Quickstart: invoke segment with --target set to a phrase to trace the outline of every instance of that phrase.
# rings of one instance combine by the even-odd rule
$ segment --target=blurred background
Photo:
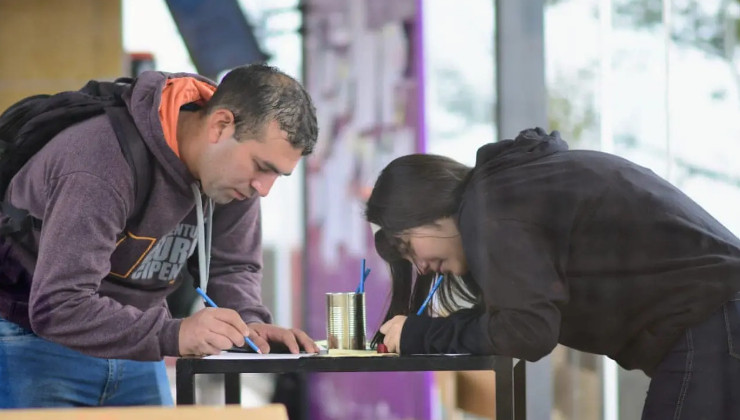
[[[301,327],[316,339],[325,339],[324,293],[354,290],[362,258],[373,271],[366,286],[370,335],[378,328],[387,300],[390,276],[372,247],[372,234],[362,218],[363,203],[380,168],[397,155],[415,152],[444,154],[472,166],[479,145],[515,136],[521,129],[536,126],[559,130],[571,148],[601,150],[623,156],[654,170],[690,195],[736,234],[740,231],[740,166],[736,164],[740,137],[740,66],[737,61],[740,11],[738,0],[363,0],[0,0],[0,111],[24,96],[81,88],[88,79],[110,79],[147,70],[199,73],[216,80],[232,67],[253,62],[269,62],[305,83],[318,109],[320,137],[316,152],[289,178],[281,179],[262,203],[265,256],[264,298],[279,325]],[[292,419],[458,419],[493,418],[493,374],[465,372],[461,373],[360,373],[297,375],[242,375],[244,406],[277,401],[287,404]],[[558,347],[548,358],[527,367],[527,418],[619,420],[639,418],[648,382],[642,373],[625,371],[603,358]],[[198,378],[198,402],[223,404],[220,377]],[[172,310],[184,315],[200,305],[187,289],[172,297]]]

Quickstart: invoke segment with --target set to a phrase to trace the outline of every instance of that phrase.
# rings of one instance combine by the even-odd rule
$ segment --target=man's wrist
[[[167,356],[180,356],[179,345],[179,336],[182,319],[166,319],[159,333],[159,340],[162,357]]]

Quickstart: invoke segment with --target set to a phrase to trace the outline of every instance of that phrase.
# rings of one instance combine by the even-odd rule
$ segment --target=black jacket
[[[641,369],[649,375],[684,330],[707,318],[740,289],[740,240],[679,190],[649,170],[612,155],[591,151],[570,151],[556,133],[550,136],[538,129],[523,131],[516,139],[489,144],[478,150],[476,165],[468,179],[457,217],[470,273],[483,291],[484,307],[461,310],[444,319],[410,315],[401,336],[401,353],[464,353],[504,355],[534,361],[548,354],[558,342],[579,350],[610,356],[626,369]]]

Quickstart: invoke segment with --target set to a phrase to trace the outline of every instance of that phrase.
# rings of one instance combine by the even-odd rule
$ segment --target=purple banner
[[[326,292],[353,292],[361,279],[361,260],[366,258],[366,266],[372,270],[365,285],[367,310],[367,333],[369,338],[377,331],[387,306],[390,280],[386,265],[375,253],[371,231],[363,216],[364,203],[380,170],[391,160],[399,155],[422,151],[424,143],[423,134],[420,1],[412,0],[310,0],[305,14],[306,84],[314,99],[320,124],[319,141],[314,154],[307,160],[306,185],[307,215],[305,305],[304,325],[310,335],[317,339],[326,339]],[[430,419],[432,410],[432,377],[430,373],[394,372],[390,373],[336,373],[311,375],[308,381],[311,420],[343,419]]]

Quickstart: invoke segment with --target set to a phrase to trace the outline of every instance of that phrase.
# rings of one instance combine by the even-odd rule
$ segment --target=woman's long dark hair
[[[417,311],[428,294],[435,274],[417,275],[412,263],[404,258],[401,252],[402,244],[398,237],[405,230],[433,223],[440,219],[454,216],[460,204],[462,191],[471,168],[444,156],[424,154],[414,154],[396,158],[381,171],[366,206],[366,220],[380,227],[374,235],[376,251],[390,266],[392,281],[389,307],[383,323],[398,315],[408,315]],[[455,280],[452,276],[446,276],[436,296],[441,307],[447,313],[454,312],[462,301],[475,305],[479,304],[480,289],[468,275]],[[373,347],[383,341],[383,335],[377,331],[371,343]]]

